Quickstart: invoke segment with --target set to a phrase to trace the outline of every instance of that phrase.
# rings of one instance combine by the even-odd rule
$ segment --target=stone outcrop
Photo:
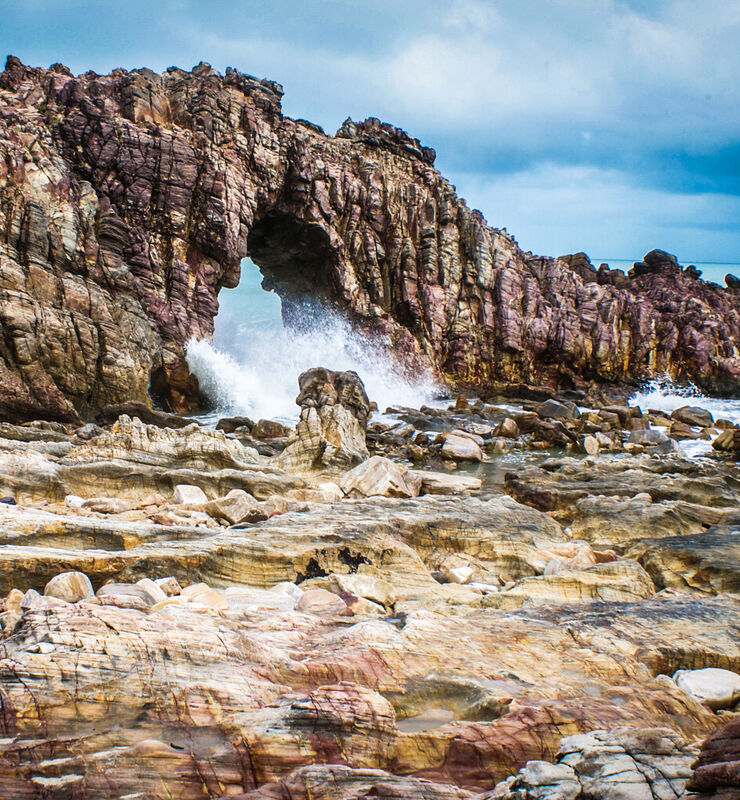
[[[128,400],[148,402],[148,393],[174,412],[192,410],[202,401],[184,360],[185,341],[212,334],[219,289],[238,285],[241,259],[248,254],[283,300],[285,315],[295,321],[306,297],[339,308],[354,324],[391,346],[410,370],[425,366],[451,381],[484,389],[494,380],[571,385],[585,379],[626,381],[664,372],[718,392],[739,391],[740,294],[712,285],[652,254],[629,279],[594,281],[582,259],[575,263],[525,254],[505,231],[489,227],[479,212],[470,210],[433,166],[434,152],[400,130],[374,120],[346,123],[335,136],[281,113],[281,86],[228,70],[222,76],[203,63],[188,72],[173,67],[160,75],[146,69],[74,76],[62,65],[33,70],[11,56],[0,80],[0,411],[6,417],[73,419]]]
[[[688,785],[688,789],[699,794],[701,798],[715,798],[715,800],[729,800],[740,795],[740,718],[735,717],[710,735],[703,743],[698,758],[694,764],[694,770]]]
[[[300,392],[296,400],[301,409],[299,421],[296,426],[295,435],[278,459],[278,463],[284,468],[301,469],[341,470],[350,468],[367,459],[369,455],[366,444],[366,428],[370,405],[363,383],[354,371],[335,372],[321,367],[311,369],[301,374],[298,380]]]
[[[618,728],[610,731],[600,730],[564,738],[560,747],[557,764],[538,761],[529,762],[518,774],[499,784],[491,794],[487,794],[480,800],[578,800],[582,798],[603,798],[607,800],[665,800],[682,797],[691,773],[691,764],[697,749],[671,731],[663,729]]]

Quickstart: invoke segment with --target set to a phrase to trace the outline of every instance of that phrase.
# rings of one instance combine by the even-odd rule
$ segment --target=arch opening
[[[187,364],[212,408],[211,416],[230,414],[294,421],[299,411],[295,403],[299,374],[312,367],[321,366],[336,370],[354,369],[364,381],[369,395],[382,409],[390,405],[420,406],[440,389],[429,376],[410,381],[383,341],[357,330],[333,300],[338,294],[331,282],[335,271],[337,254],[333,251],[326,233],[317,225],[311,225],[289,215],[272,212],[264,216],[251,231],[246,242],[250,258],[243,259],[240,283],[235,289],[221,289],[212,340],[191,340],[187,346]]]

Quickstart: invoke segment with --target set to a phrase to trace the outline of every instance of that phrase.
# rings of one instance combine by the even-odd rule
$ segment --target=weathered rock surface
[[[31,797],[43,787],[49,797],[110,798],[220,797],[300,779],[300,768],[333,764],[356,770],[376,768],[409,780],[424,778],[470,791],[487,789],[531,760],[553,760],[562,736],[621,726],[669,728],[668,738],[707,735],[716,725],[714,714],[656,673],[663,669],[722,661],[738,666],[740,649],[726,626],[738,624],[738,604],[728,598],[687,602],[667,599],[644,603],[553,608],[535,616],[491,609],[452,617],[420,611],[408,615],[400,628],[388,620],[345,617],[226,603],[211,606],[187,597],[152,606],[130,607],[89,602],[27,609],[0,648],[0,673],[3,689],[3,737],[0,741],[0,787],[6,797]],[[430,796],[459,796],[450,788],[429,788]],[[193,598],[206,591],[194,585]]]
[[[610,731],[598,730],[586,734],[567,737],[562,740],[556,764],[539,761],[530,762],[520,772],[500,784],[481,800],[579,800],[583,798],[597,798],[605,800],[669,800],[681,797],[691,774],[691,764],[697,749],[670,730],[654,729],[618,728]]]
[[[369,457],[365,439],[365,432],[369,410],[369,402],[363,383],[354,371],[336,372],[322,368],[314,368],[301,374],[298,379],[300,392],[296,400],[301,410],[294,437],[277,460],[280,465],[288,469],[302,469],[341,470],[353,467]]]
[[[740,718],[736,717],[710,735],[703,743],[699,756],[694,765],[694,771],[687,787],[690,791],[699,793],[700,798],[715,798],[715,800],[731,800],[740,795]]]
[[[148,389],[173,411],[192,409],[199,404],[199,389],[185,367],[183,343],[212,333],[219,289],[237,285],[241,258],[249,254],[291,310],[305,297],[328,300],[389,346],[412,368],[424,365],[459,383],[486,387],[492,380],[571,384],[582,379],[626,380],[665,372],[713,390],[738,393],[739,379],[740,294],[702,281],[654,252],[629,279],[596,281],[562,261],[525,254],[505,231],[489,228],[478,211],[471,211],[433,166],[434,152],[400,130],[373,119],[345,123],[335,136],[281,114],[281,86],[228,69],[223,77],[204,63],[188,72],[172,67],[161,75],[146,69],[74,76],[63,66],[33,70],[11,56],[0,78],[0,320],[4,345],[0,366],[0,410],[5,417],[72,419],[129,400],[148,403]]]
[[[115,499],[139,501],[155,492],[171,498],[177,484],[194,485],[212,499],[223,496],[233,489],[242,489],[260,500],[304,485],[303,481],[260,459],[254,450],[244,447],[236,439],[227,439],[222,431],[207,430],[196,425],[181,430],[165,429],[123,416],[110,428],[87,442],[68,435],[62,457],[37,451],[34,442],[24,443],[13,440],[7,450],[0,446],[0,493],[13,495],[18,501],[61,500],[71,494],[86,498],[103,496]]]

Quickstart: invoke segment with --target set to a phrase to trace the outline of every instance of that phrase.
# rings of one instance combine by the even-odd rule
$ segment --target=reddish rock
[[[700,280],[655,250],[627,277],[599,271],[595,282],[583,259],[567,262],[525,253],[505,231],[488,227],[480,212],[470,210],[433,166],[434,152],[400,130],[373,119],[345,123],[334,138],[312,124],[282,116],[280,85],[229,70],[222,76],[204,63],[187,72],[172,67],[160,75],[146,69],[74,76],[65,68],[31,69],[12,56],[0,76],[0,276],[0,414],[10,417],[73,419],[128,400],[148,401],[148,389],[171,411],[194,410],[201,401],[197,384],[185,365],[183,345],[190,338],[211,335],[219,290],[239,283],[241,258],[250,255],[291,314],[307,296],[330,301],[360,327],[384,339],[412,370],[425,365],[450,381],[482,391],[499,381],[568,386],[585,378],[622,381],[666,372],[715,392],[740,392],[740,294]]]
[[[740,797],[740,717],[736,717],[709,736],[702,745],[699,757],[693,766],[694,772],[686,788],[692,791],[706,793],[735,789]]]

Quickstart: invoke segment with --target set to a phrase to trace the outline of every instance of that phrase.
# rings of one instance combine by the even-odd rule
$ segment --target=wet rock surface
[[[734,747],[735,731],[713,733],[735,715],[740,695],[740,627],[735,530],[739,517],[736,466],[719,455],[702,461],[622,449],[588,456],[569,443],[562,455],[538,454],[537,438],[558,406],[524,409],[529,419],[510,441],[524,467],[511,471],[511,452],[496,452],[496,428],[511,411],[484,404],[400,411],[394,439],[371,439],[370,450],[386,450],[351,469],[290,472],[239,440],[258,423],[239,419],[215,432],[197,424],[165,429],[125,415],[99,430],[55,423],[3,426],[0,432],[0,482],[15,504],[0,504],[0,676],[3,736],[0,745],[0,792],[3,796],[95,799],[355,797],[545,799],[600,797],[723,797],[734,789],[735,766],[720,759]],[[444,443],[453,431],[481,449],[482,462],[445,459]],[[633,412],[604,411],[601,425],[626,440]],[[575,432],[585,416],[564,404],[563,430]],[[499,458],[507,477],[492,485],[485,473]],[[257,434],[293,433],[264,419]],[[335,387],[335,377],[323,372],[312,386]],[[408,460],[409,441],[423,450],[421,460]]]

